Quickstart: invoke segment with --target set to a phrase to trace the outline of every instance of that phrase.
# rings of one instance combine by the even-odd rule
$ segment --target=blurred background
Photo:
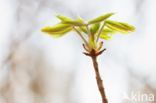
[[[109,12],[115,12],[116,14],[111,19],[127,22],[135,26],[137,31],[125,36],[119,34],[115,35],[111,41],[104,41],[104,47],[107,48],[106,52],[98,58],[101,75],[103,79],[109,103],[156,103],[156,99],[150,99],[156,95],[156,34],[155,30],[156,24],[156,1],[154,0],[0,0],[0,103],[101,103],[101,99],[97,87],[94,72],[90,58],[89,58],[82,54],[83,50],[81,43],[81,39],[75,33],[71,33],[59,39],[54,39],[41,33],[40,29],[47,25],[52,25],[58,22],[54,15],[61,14],[74,18],[80,16],[86,20],[89,20],[102,14]]]

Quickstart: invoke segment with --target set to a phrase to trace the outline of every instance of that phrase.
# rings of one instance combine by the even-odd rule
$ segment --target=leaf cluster
[[[59,37],[63,36],[68,33],[72,31],[78,32],[76,33],[81,37],[85,44],[85,47],[87,50],[88,51],[92,49],[99,49],[99,48],[102,43],[97,41],[99,41],[99,39],[110,40],[114,34],[118,33],[125,34],[130,33],[128,32],[133,32],[135,29],[135,27],[127,23],[117,21],[109,20],[110,17],[114,15],[114,13],[108,13],[103,15],[102,15],[98,17],[88,21],[85,21],[81,18],[80,17],[75,20],[72,19],[68,17],[61,15],[57,15],[56,17],[61,21],[57,24],[52,26],[48,26],[44,27],[41,31],[46,33],[54,37]]]

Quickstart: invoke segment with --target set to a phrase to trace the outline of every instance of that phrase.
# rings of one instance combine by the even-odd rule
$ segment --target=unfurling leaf
[[[93,33],[93,35],[99,30],[100,24],[101,23],[96,23],[95,25],[94,23],[90,29],[92,35]]]
[[[105,40],[109,40],[113,37],[111,36],[113,35],[102,33],[100,34],[100,38],[101,38]]]
[[[79,16],[77,20],[78,21],[81,23],[85,24],[84,20]]]
[[[109,28],[104,28],[102,31],[102,33],[109,34],[115,34],[117,32]]]
[[[89,21],[88,24],[91,24],[98,23],[107,19],[113,15],[115,13],[109,13],[102,15],[94,19]]]
[[[126,23],[109,20],[106,20],[105,22],[107,27],[115,31],[117,31],[121,33],[127,33],[135,30],[135,27],[132,26]]]
[[[59,15],[55,16],[63,22],[70,21],[72,21],[72,19],[68,17],[61,15]]]
[[[100,38],[107,40],[110,40],[112,38],[113,34],[117,33],[113,30],[109,28],[104,28],[100,35]]]
[[[69,25],[67,24],[63,24],[59,23],[61,24],[57,24],[53,26],[50,26],[44,27],[41,31],[46,33],[49,34],[54,37],[58,37],[62,36],[67,33],[71,31],[72,29],[73,28]]]
[[[79,26],[79,30],[85,33],[86,35],[88,33],[87,30],[86,26]],[[81,22],[81,23],[85,24],[84,20],[80,17],[78,17],[77,21]]]
[[[81,22],[83,21],[79,19],[77,20],[73,20],[67,17],[60,15],[58,15],[57,18],[59,18],[63,24],[69,24],[75,26],[84,26],[87,25],[83,23],[85,22]]]
[[[45,27],[40,31],[45,32],[58,32],[68,28],[71,27],[69,24],[64,24],[60,23],[53,26],[49,26]]]
[[[121,22],[120,23],[120,24],[126,27],[129,31],[134,32],[135,31],[135,27],[127,23]]]
[[[88,33],[86,27],[85,26],[81,26],[80,25],[79,30],[85,33],[86,35]]]
[[[70,27],[67,28],[56,32],[46,31],[45,33],[49,34],[50,36],[55,37],[55,38],[60,37],[71,31],[73,29]],[[45,26],[45,28],[46,28],[46,27]]]
[[[69,24],[75,26],[83,26],[87,25],[77,20],[73,20],[71,21],[62,22],[62,23],[67,24]]]

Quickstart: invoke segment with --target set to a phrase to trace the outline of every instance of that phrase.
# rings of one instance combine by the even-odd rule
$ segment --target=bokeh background
[[[71,33],[59,39],[54,39],[41,33],[40,29],[47,25],[52,25],[58,22],[54,15],[61,14],[75,18],[80,16],[87,20],[108,12],[113,12],[117,13],[111,19],[128,22],[136,27],[136,32],[125,36],[119,34],[115,35],[111,41],[104,41],[104,45],[107,49],[105,53],[98,58],[101,75],[103,79],[106,90],[106,94],[110,103],[156,103],[156,100],[152,101],[133,101],[126,96],[130,97],[132,93],[145,94],[150,95],[148,94],[156,95],[156,31],[156,0],[0,0],[0,103],[101,103],[101,99],[97,88],[92,64],[90,59],[82,54],[83,50],[80,38],[75,33]]]

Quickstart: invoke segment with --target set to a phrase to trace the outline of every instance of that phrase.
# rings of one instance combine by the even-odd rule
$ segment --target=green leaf
[[[121,33],[127,33],[135,30],[135,26],[134,28],[133,26],[126,23],[109,20],[106,20],[105,22],[107,27],[115,31],[117,31]]]
[[[112,35],[103,33],[101,33],[100,36],[100,38],[106,40],[110,40],[112,37]]]
[[[97,24],[93,24],[90,29],[92,35],[93,33],[93,35],[99,30],[100,24],[101,23],[95,23]]]
[[[86,34],[87,34],[87,30],[86,26],[79,26],[79,30],[85,33]],[[79,16],[77,20],[80,22],[85,24],[84,20],[80,17]]]
[[[109,28],[104,28],[102,31],[102,33],[109,34],[115,34],[117,32]]]
[[[45,33],[49,34],[51,36],[56,38],[61,37],[70,32],[72,29],[70,26],[69,28],[67,28],[63,30],[56,32],[46,31]]]
[[[87,34],[87,30],[86,27],[82,26],[81,27],[80,25],[79,30],[85,33],[86,34]]]
[[[83,20],[77,19],[78,20],[73,20],[67,17],[60,15],[58,15],[57,18],[58,18],[63,22],[61,23],[68,24],[75,26],[85,26],[87,24],[83,24],[85,23],[81,21]]]
[[[127,23],[121,22],[119,23],[124,26],[126,28],[128,28],[126,29],[132,32],[136,31],[135,30],[135,27]]]
[[[63,22],[70,21],[72,21],[72,19],[68,17],[61,15],[59,15],[55,16]]]
[[[77,20],[78,21],[81,23],[84,23],[85,24],[84,20],[79,16]]]
[[[107,40],[110,40],[112,38],[113,34],[117,33],[113,30],[109,28],[104,28],[101,34],[100,33],[100,38]]]
[[[73,21],[67,21],[62,23],[69,24],[70,24],[74,26],[83,26],[87,25],[77,20]]]
[[[89,21],[88,24],[91,24],[98,23],[107,19],[113,15],[115,14],[113,13],[108,13],[103,15],[102,15],[94,19]]]
[[[54,37],[60,37],[69,32],[73,29],[72,28],[71,26],[67,24],[62,24],[60,23],[53,26],[50,26],[44,27],[41,31],[50,35]]]
[[[53,26],[49,26],[45,27],[40,31],[45,32],[58,32],[66,29],[70,27],[72,27],[68,24],[62,24],[60,23]]]

